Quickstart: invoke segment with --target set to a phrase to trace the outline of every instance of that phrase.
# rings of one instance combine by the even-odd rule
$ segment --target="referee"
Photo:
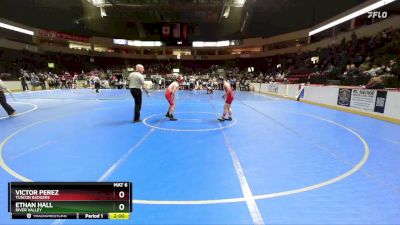
[[[14,116],[16,115],[16,111],[8,104],[7,103],[6,98],[4,93],[7,91],[8,92],[11,94],[11,91],[7,88],[6,88],[4,83],[0,78],[0,104],[5,110],[9,116]]]
[[[134,123],[139,122],[141,122],[140,118],[140,114],[142,102],[142,88],[146,93],[148,96],[148,91],[145,86],[144,83],[144,78],[142,74],[144,72],[144,68],[142,64],[137,64],[136,67],[136,71],[129,74],[129,85],[130,91],[135,101],[135,112],[133,121]]]

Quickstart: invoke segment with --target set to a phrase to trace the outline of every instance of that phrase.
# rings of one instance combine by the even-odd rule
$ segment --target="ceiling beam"
[[[135,23],[136,27],[137,30],[140,38],[143,39],[147,37],[146,32],[142,24],[135,15],[131,15],[133,14],[127,12],[114,2],[116,1],[114,0],[104,0],[109,3],[123,15],[128,19],[133,21]]]

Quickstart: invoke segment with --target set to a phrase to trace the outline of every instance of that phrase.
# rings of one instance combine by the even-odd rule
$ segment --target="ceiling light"
[[[228,18],[229,16],[230,10],[230,6],[224,6],[224,9],[222,17],[224,18]]]
[[[102,7],[100,7],[100,13],[102,18],[106,16],[107,16],[106,10]]]
[[[320,32],[326,30],[335,26],[342,23],[357,17],[366,13],[370,11],[374,10],[390,3],[395,1],[397,0],[381,0],[377,2],[365,7],[350,14],[336,20],[320,27],[309,32],[309,36],[311,36]]]
[[[235,0],[234,3],[235,6],[238,7],[243,7],[244,3],[245,5],[246,0]]]
[[[4,23],[0,22],[0,27],[6,29],[14,31],[21,33],[27,34],[33,36],[34,34],[34,32],[30,30],[25,29],[11,25]]]

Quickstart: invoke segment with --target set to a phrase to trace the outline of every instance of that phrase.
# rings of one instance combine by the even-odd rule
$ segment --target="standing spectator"
[[[39,77],[34,73],[32,73],[31,76],[31,83],[33,91],[37,90],[36,89],[36,87],[40,86],[40,84]]]
[[[4,83],[0,78],[0,103],[1,105],[5,110],[9,116],[14,116],[16,113],[16,111],[7,103],[6,98],[4,92],[6,91],[12,94],[12,92],[7,88],[6,88]]]
[[[231,80],[231,85],[234,91],[236,91],[236,85],[237,81],[235,77],[234,76]]]
[[[137,64],[136,67],[136,71],[129,74],[129,85],[130,91],[134,99],[135,103],[135,109],[133,122],[141,122],[140,118],[140,114],[142,102],[142,88],[146,93],[148,96],[148,91],[146,88],[144,84],[144,78],[142,74],[144,72],[144,68],[142,64]]]
[[[39,81],[42,88],[42,90],[46,90],[46,80],[47,80],[44,74],[42,73],[40,73],[39,76]]]
[[[78,75],[76,73],[73,78],[72,84],[72,88],[75,89],[77,88]]]
[[[164,89],[165,87],[165,79],[164,78],[160,78],[159,82],[160,88],[160,89]]]
[[[97,74],[93,79],[95,90],[96,88],[96,93],[99,93],[100,85],[100,80]]]
[[[192,76],[189,81],[189,88],[191,91],[194,90],[195,86],[195,78]]]
[[[224,79],[220,78],[218,80],[218,90],[223,90],[223,80]]]
[[[20,79],[23,90],[24,91],[29,91],[29,89],[26,78],[27,78],[24,70],[22,69],[20,69],[20,76],[19,80]]]
[[[61,85],[60,89],[64,89],[62,88],[64,87],[68,89],[67,86],[66,81],[67,83],[67,80],[64,74],[63,76],[62,74],[61,79]]]

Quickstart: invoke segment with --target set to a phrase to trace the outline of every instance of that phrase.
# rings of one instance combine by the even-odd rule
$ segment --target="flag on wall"
[[[181,35],[180,26],[180,24],[179,23],[175,23],[173,26],[173,38],[175,38],[179,39]]]
[[[162,29],[162,37],[165,39],[169,39],[170,35],[170,25],[168,24],[163,24]]]
[[[189,28],[188,24],[183,24],[182,27],[182,39],[184,40],[188,40],[189,32]]]

